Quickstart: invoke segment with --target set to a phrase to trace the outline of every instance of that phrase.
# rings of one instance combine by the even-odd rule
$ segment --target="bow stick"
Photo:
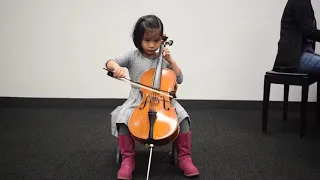
[[[117,79],[131,84],[138,87],[147,89],[148,90],[152,91],[156,93],[157,93],[167,96],[171,98],[176,98],[176,97],[174,93],[172,93],[165,91],[161,92],[161,89],[160,91],[147,86],[133,81],[129,79],[125,78],[115,78]],[[114,73],[110,71],[109,71],[105,68],[102,68],[107,71],[109,72],[107,73],[107,74],[112,77],[113,77],[113,75]],[[170,94],[163,93],[166,92]]]

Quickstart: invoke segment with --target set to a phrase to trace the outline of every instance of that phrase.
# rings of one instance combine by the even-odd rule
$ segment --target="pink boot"
[[[190,155],[191,143],[191,133],[190,131],[186,133],[180,133],[176,139],[176,143],[178,160],[178,167],[183,171],[185,176],[190,177],[196,176],[199,175],[199,172],[197,168],[193,163]]]
[[[117,179],[125,180],[129,180],[132,179],[132,173],[135,168],[135,149],[134,151],[135,146],[134,139],[130,136],[132,135],[118,135],[118,143],[120,151],[122,158],[121,166],[118,172]]]

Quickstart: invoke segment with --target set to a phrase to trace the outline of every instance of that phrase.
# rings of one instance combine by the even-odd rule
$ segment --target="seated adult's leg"
[[[298,71],[303,73],[307,73],[318,74],[320,75],[320,55],[315,53],[310,53],[304,52],[301,56],[300,65],[299,63]]]

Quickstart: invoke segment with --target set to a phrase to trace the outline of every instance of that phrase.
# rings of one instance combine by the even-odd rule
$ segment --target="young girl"
[[[129,51],[113,59],[108,60],[106,63],[107,70],[113,72],[115,78],[120,78],[125,77],[125,72],[124,68],[128,69],[131,81],[139,82],[140,77],[144,72],[150,68],[155,68],[157,64],[157,59],[158,55],[156,51],[158,50],[161,44],[163,35],[163,25],[161,20],[155,15],[147,15],[138,19],[135,25],[133,33],[133,40],[136,50]],[[135,143],[127,127],[128,121],[136,106],[140,105],[142,97],[139,91],[139,88],[132,86],[128,99],[123,105],[116,108],[111,114],[111,118],[112,134],[118,138],[118,144],[122,158],[121,166],[118,172],[118,179],[131,179],[133,170],[135,169]],[[199,172],[193,163],[190,155],[191,141],[191,134],[189,129],[190,119],[188,114],[182,106],[174,99],[172,101],[172,106],[176,108],[178,120],[179,121],[180,133],[175,141],[177,149],[178,159],[178,167],[183,171],[185,176],[190,177],[199,175]],[[176,73],[177,79],[177,83],[181,84],[183,80],[183,75],[176,62],[171,55],[168,48],[164,48],[163,54],[164,60],[164,67],[172,69]]]

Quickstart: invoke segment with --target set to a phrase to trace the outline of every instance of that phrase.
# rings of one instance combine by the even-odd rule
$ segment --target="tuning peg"
[[[172,42],[174,41],[170,40],[165,44],[168,44],[170,46],[174,43]]]

